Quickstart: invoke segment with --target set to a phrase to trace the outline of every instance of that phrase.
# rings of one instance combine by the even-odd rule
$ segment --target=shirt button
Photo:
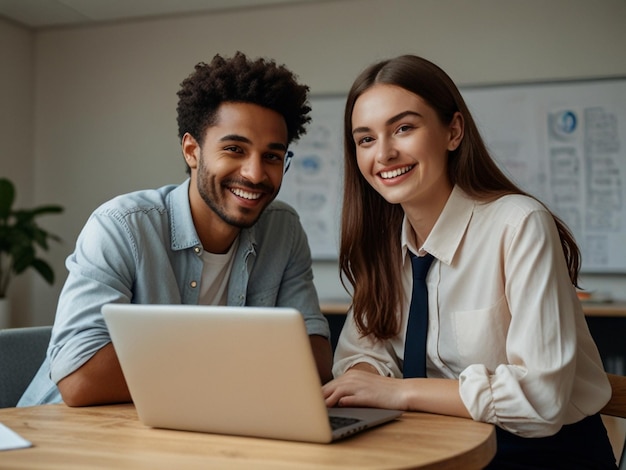
[[[198,254],[201,252],[201,248],[199,246],[195,246],[197,247],[194,247],[194,251],[197,255]]]
[[[196,288],[197,286],[197,281],[192,281],[191,280],[190,285],[192,288]]]

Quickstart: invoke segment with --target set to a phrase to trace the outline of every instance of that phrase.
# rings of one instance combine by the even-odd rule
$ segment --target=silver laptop
[[[320,381],[302,316],[296,309],[277,308],[168,305],[106,304],[102,311],[140,420],[147,426],[183,430],[311,442],[327,443],[400,417],[402,411],[368,408],[327,408],[323,399]]]

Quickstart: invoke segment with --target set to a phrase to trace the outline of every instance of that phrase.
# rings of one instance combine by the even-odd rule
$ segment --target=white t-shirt
[[[235,253],[239,242],[239,237],[233,243],[228,252],[224,254],[216,254],[205,251],[202,252],[201,257],[204,264],[203,267],[200,288],[199,304],[204,305],[227,305],[228,285],[232,268]]]

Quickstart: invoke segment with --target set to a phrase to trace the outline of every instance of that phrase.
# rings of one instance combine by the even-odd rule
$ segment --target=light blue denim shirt
[[[170,304],[198,304],[203,263],[200,257],[203,249],[193,223],[188,198],[189,180],[178,186],[172,185],[153,190],[140,191],[117,197],[99,207],[90,217],[78,238],[75,250],[65,261],[69,274],[60,296],[47,357],[17,406],[27,406],[62,401],[55,383],[75,371],[111,340],[101,312],[104,303]],[[308,334],[329,337],[328,323],[321,313],[313,279],[310,250],[307,239],[296,212],[284,202],[274,201],[264,212],[253,227],[241,231],[228,288],[228,305],[279,306],[296,308],[303,314]]]

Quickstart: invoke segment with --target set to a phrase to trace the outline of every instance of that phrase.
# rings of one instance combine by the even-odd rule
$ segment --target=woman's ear
[[[181,144],[183,155],[187,164],[192,170],[197,168],[201,150],[200,146],[194,137],[190,133],[185,133],[182,139],[182,143]]]
[[[463,117],[461,113],[457,111],[454,115],[451,121],[449,126],[450,132],[450,138],[448,148],[449,151],[453,151],[457,149],[461,142],[463,138],[464,134],[464,121]]]

